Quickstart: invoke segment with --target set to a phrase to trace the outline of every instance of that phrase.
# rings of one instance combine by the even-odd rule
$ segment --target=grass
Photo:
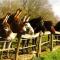
[[[36,58],[38,57],[34,57],[30,60],[60,60],[60,48],[57,50],[53,52],[50,52],[50,51],[46,45],[43,45],[42,48],[45,49],[46,49],[46,51],[42,53],[40,57]],[[44,36],[43,34],[42,39],[41,43],[42,41],[42,43],[46,41],[48,41],[48,35]],[[16,48],[17,44],[17,40],[16,42],[17,39],[15,39],[14,41],[13,39],[12,47],[15,48]],[[21,45],[20,47],[22,47]],[[31,42],[32,44],[32,41]],[[30,44],[29,43],[29,45],[30,45]],[[12,52],[12,54],[13,54],[13,53]]]
[[[30,60],[60,60],[60,48],[57,49],[57,50],[50,52],[45,52],[42,54],[41,55],[41,56],[37,58],[38,57],[34,57]]]

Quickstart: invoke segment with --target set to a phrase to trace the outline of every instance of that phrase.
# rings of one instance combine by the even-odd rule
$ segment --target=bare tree
[[[35,18],[39,16],[41,16],[45,19],[43,20],[53,20],[51,21],[56,20],[54,16],[52,11],[51,6],[48,2],[48,0],[2,0],[0,4],[0,8],[2,9],[0,9],[1,13],[0,15],[4,15],[5,14],[9,11],[12,12],[16,11],[16,9],[20,8],[29,15],[31,15],[31,18]]]

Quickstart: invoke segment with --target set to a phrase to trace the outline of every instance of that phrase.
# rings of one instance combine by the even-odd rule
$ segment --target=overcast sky
[[[60,17],[60,0],[49,0],[50,4],[51,3],[53,11],[54,11],[54,14]]]

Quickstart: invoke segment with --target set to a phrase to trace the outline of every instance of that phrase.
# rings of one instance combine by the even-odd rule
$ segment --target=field
[[[29,40],[28,46],[26,46],[24,47],[24,46],[22,46],[22,38],[19,46],[19,51],[18,51],[19,53],[18,53],[18,58],[19,60],[28,60],[29,59],[30,60],[31,59],[31,60],[59,60],[60,57],[60,46],[57,45],[56,43],[56,40],[53,35],[52,35],[54,39],[51,40],[51,35],[42,35],[41,37],[39,36],[38,37],[40,37],[39,39],[37,39],[36,44],[37,44],[36,46],[34,46],[32,45],[32,41],[33,39],[32,40]],[[2,58],[4,59],[8,57],[9,59],[13,59],[14,60],[15,57],[15,53],[16,53],[15,48],[17,47],[17,38],[14,39],[13,42],[11,41],[12,43],[10,45],[12,46],[10,47],[12,49],[13,48],[13,50],[12,51],[8,49],[7,51],[5,50],[6,48],[5,47],[6,44],[7,44],[7,42],[6,43],[4,42],[4,44],[1,45],[4,45],[4,48],[2,49],[3,51],[1,51],[3,54],[1,54]],[[40,53],[39,57],[34,56],[33,54],[35,54],[35,53],[33,53],[32,47],[36,48],[36,52],[38,54]],[[38,45],[40,40],[40,45]],[[4,51],[6,51],[7,54],[5,54],[5,52]],[[7,57],[4,56],[9,55]],[[28,50],[25,50],[25,49],[28,49]],[[47,37],[49,36],[50,38]],[[48,43],[47,41],[49,41]],[[46,41],[47,43],[45,43]],[[58,49],[56,49],[58,47]],[[27,51],[29,52],[27,53]],[[27,40],[24,40],[27,41]],[[0,44],[1,44],[1,41]],[[26,44],[26,43],[23,43]],[[58,46],[56,47],[56,46]],[[53,48],[53,47],[55,47]],[[40,50],[38,51],[38,50]],[[22,52],[24,52],[22,53]],[[54,39],[55,39],[55,40]],[[51,40],[51,41],[50,40]],[[37,41],[38,41],[38,42]],[[10,42],[9,42],[10,43]],[[52,49],[52,50],[51,50]]]
[[[43,52],[40,57],[36,58],[38,57],[34,57],[30,60],[60,60],[60,47],[57,47],[59,48],[51,52]]]

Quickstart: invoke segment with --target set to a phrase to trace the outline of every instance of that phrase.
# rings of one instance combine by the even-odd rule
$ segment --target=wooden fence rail
[[[1,43],[3,43],[2,46],[4,46],[0,49],[0,52],[2,52],[3,53],[4,51],[7,51],[8,52],[8,57],[9,57],[9,51],[15,51],[17,53],[15,54],[15,60],[18,60],[18,53],[19,53],[19,50],[29,49],[28,48],[36,48],[36,50],[35,49],[36,53],[35,54],[36,54],[36,56],[39,56],[41,54],[41,48],[42,48],[42,45],[49,44],[50,45],[50,49],[52,51],[53,50],[53,43],[56,41],[58,42],[60,42],[60,40],[58,40],[58,38],[57,39],[54,39],[54,36],[56,36],[57,33],[57,37],[60,36],[60,34],[56,32],[56,34],[52,34],[48,31],[43,34],[42,32],[40,32],[34,35],[28,35],[28,34],[23,35],[19,38],[19,41],[17,40],[17,41],[15,41],[17,45],[15,47],[11,47],[12,46],[12,44],[14,41],[0,41],[0,45],[1,45]],[[30,42],[30,45],[28,44],[28,46],[26,45],[27,43],[24,43],[25,45],[22,48],[21,43],[23,41],[27,42],[29,40],[29,41],[32,41]],[[42,42],[43,41],[43,36],[46,36],[47,35],[48,37],[47,36],[48,40],[44,42]],[[1,54],[1,60],[2,60],[2,54]],[[36,43],[32,44],[35,41]],[[7,43],[8,43],[8,46],[7,46]],[[28,42],[29,43],[29,42]],[[33,49],[32,49],[33,50]]]

